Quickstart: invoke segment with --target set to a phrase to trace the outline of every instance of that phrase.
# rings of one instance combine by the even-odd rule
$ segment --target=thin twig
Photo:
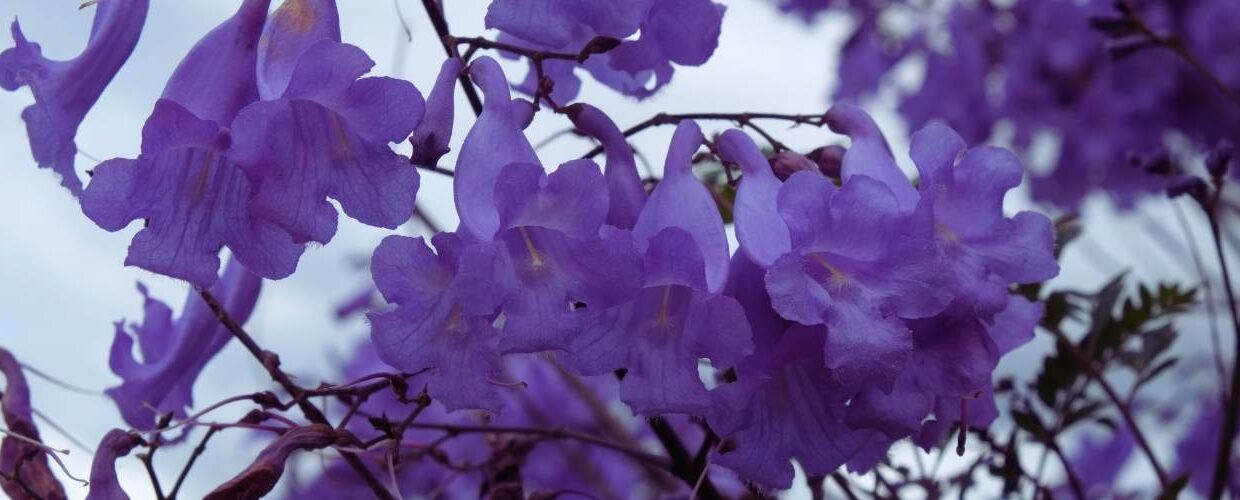
[[[678,114],[660,113],[623,131],[624,137],[629,137],[652,127],[674,124],[686,119],[697,120],[717,120],[732,121],[742,125],[748,124],[753,129],[751,121],[756,119],[790,121],[797,125],[804,124],[816,126],[825,126],[825,120],[822,115],[769,113],[763,112],[743,112],[741,113],[688,113]],[[588,160],[603,152],[603,148],[600,144],[581,157]]]
[[[186,463],[182,469],[173,487],[168,496],[169,500],[175,500],[176,497],[190,470],[197,460],[205,451],[208,442],[220,428],[215,426],[210,426],[205,434],[199,443],[192,452]]]
[[[315,423],[331,425],[325,415],[315,406],[307,400],[307,391],[293,382],[289,376],[280,369],[278,357],[273,353],[263,350],[243,328],[221,305],[217,299],[206,289],[195,287],[198,293],[220,322],[260,363],[274,380],[289,393],[306,418]],[[346,462],[366,483],[379,498],[385,500],[394,500],[391,494],[353,453],[341,452],[342,456]]]

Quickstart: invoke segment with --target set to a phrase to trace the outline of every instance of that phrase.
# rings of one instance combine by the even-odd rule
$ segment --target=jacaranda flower
[[[42,56],[40,45],[27,40],[16,20],[12,25],[12,33],[16,46],[0,54],[0,87],[13,92],[22,86],[30,86],[36,102],[24,110],[22,116],[26,124],[33,157],[40,167],[49,168],[60,175],[62,184],[76,196],[81,193],[82,185],[74,167],[77,150],[75,139],[78,129],[85,116],[131,54],[139,39],[149,6],[149,0],[100,0],[98,4],[93,26],[86,46],[77,57],[64,61],[53,61]]]

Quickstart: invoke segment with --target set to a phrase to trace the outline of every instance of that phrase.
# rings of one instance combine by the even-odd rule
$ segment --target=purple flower
[[[492,325],[492,319],[503,295],[492,281],[499,270],[494,247],[487,245],[463,245],[461,239],[452,233],[440,233],[433,238],[438,255],[433,252],[422,238],[389,236],[376,248],[372,261],[372,274],[377,287],[388,302],[397,306],[390,311],[369,313],[372,329],[372,340],[381,360],[406,372],[433,370],[429,377],[428,393],[448,409],[471,408],[500,411],[500,401],[491,381],[498,380],[502,367],[498,350],[499,332]]]
[[[247,0],[235,15],[205,36],[178,66],[143,129],[143,152],[136,160],[112,159],[99,165],[82,197],[82,211],[105,230],[118,231],[139,218],[147,223],[132,241],[126,263],[206,287],[214,282],[220,267],[219,252],[224,245],[253,272],[276,280],[293,273],[304,246],[294,242],[287,230],[271,218],[252,211],[252,185],[231,154],[227,127],[240,108],[257,99],[254,71],[255,52],[269,0]]]
[[[74,139],[83,119],[132,52],[139,39],[149,6],[149,0],[103,0],[99,2],[87,45],[77,57],[64,61],[53,61],[42,56],[40,46],[26,39],[17,21],[11,25],[15,46],[0,54],[0,87],[13,92],[22,86],[29,86],[35,98],[35,104],[26,108],[21,114],[27,126],[33,157],[40,167],[50,168],[62,177],[61,183],[76,196],[81,195],[82,187],[74,167],[77,148]]]
[[[91,468],[89,490],[86,500],[129,500],[129,497],[120,486],[115,468],[115,462],[119,458],[127,455],[143,441],[138,434],[116,429],[107,432],[101,440],[96,449]]]
[[[920,172],[922,202],[930,204],[936,241],[946,257],[946,264],[955,276],[957,299],[976,309],[981,314],[988,315],[1003,308],[1007,300],[1009,283],[1031,283],[1045,281],[1057,275],[1059,270],[1053,254],[1053,232],[1049,218],[1039,213],[1027,211],[1010,218],[1003,216],[1003,202],[1006,192],[1021,182],[1022,170],[1019,160],[1009,151],[995,147],[980,147],[964,151],[964,141],[951,129],[941,124],[933,123],[913,135],[910,153]]]
[[[488,8],[486,27],[500,30],[508,41],[540,50],[578,52],[591,40],[599,36],[623,39],[641,31],[638,39],[624,41],[610,52],[591,56],[582,66],[600,82],[620,92],[640,98],[650,97],[671,79],[674,71],[672,64],[697,66],[705,63],[716,49],[725,7],[708,0],[645,0],[618,3],[599,0],[567,3],[548,0],[495,0]],[[559,103],[574,99],[581,84],[574,74],[575,65],[572,61],[544,61],[544,71],[557,85],[551,97]],[[532,95],[538,84],[533,69],[517,89]]]
[[[336,199],[346,214],[366,224],[393,229],[410,218],[419,181],[417,171],[389,148],[389,143],[405,140],[420,122],[425,108],[421,95],[411,83],[384,77],[359,78],[370,70],[374,63],[357,47],[341,43],[334,0],[287,0],[272,16],[263,33],[263,43],[258,58],[258,90],[263,100],[243,108],[233,123],[232,156],[255,186],[249,209],[289,230],[295,242],[328,242],[335,233],[338,214],[326,198]]]
[[[495,189],[495,201],[499,211],[501,230],[495,239],[504,272],[496,280],[507,291],[503,306],[505,321],[500,347],[505,352],[530,352],[567,349],[573,337],[581,332],[585,316],[578,309],[603,309],[628,301],[641,285],[641,260],[633,241],[626,233],[615,231],[600,236],[600,228],[607,214],[608,198],[605,182],[597,166],[587,159],[564,163],[549,176],[537,165],[514,163],[505,168]]]
[[[138,288],[144,297],[144,319],[142,324],[127,326],[118,320],[109,359],[110,369],[123,379],[121,385],[107,390],[106,394],[115,401],[126,423],[136,429],[147,430],[154,428],[157,413],[169,412],[184,419],[186,408],[192,406],[192,387],[205,365],[233,338],[195,291],[190,290],[182,315],[174,320],[170,307],[148,295],[145,287],[139,283]],[[242,324],[249,318],[257,301],[262,281],[234,259],[225,268],[223,276],[210,290],[234,319]],[[133,336],[137,338],[142,357],[141,363],[133,357]]]
[[[889,188],[865,175],[855,175],[837,189],[829,180],[814,172],[798,172],[786,181],[779,194],[779,211],[790,231],[793,251],[773,262],[765,278],[774,308],[785,318],[807,325],[825,324],[829,331],[825,352],[826,365],[845,387],[854,388],[863,383],[873,383],[889,390],[905,367],[914,342],[902,319],[928,317],[940,312],[952,297],[948,277],[943,273],[941,259],[932,241],[909,230],[910,224]]]
[[[51,470],[44,450],[29,441],[14,437],[14,433],[41,443],[40,434],[35,424],[29,386],[25,378],[21,364],[9,351],[0,348],[0,372],[4,377],[6,385],[0,403],[0,408],[8,431],[0,441],[0,488],[13,499],[21,500],[66,499],[64,489]]]
[[[718,455],[713,462],[735,470],[741,477],[771,488],[786,488],[792,485],[793,470],[790,460],[795,459],[810,475],[825,475],[845,464],[868,443],[883,438],[878,432],[850,430],[843,421],[849,392],[832,381],[832,376],[823,366],[821,355],[824,335],[820,328],[792,326],[782,337],[769,355],[750,358],[739,370],[739,381],[716,389],[714,401],[707,418],[712,428],[723,437],[735,443],[735,449]]]
[[[709,395],[698,374],[699,359],[708,358],[715,367],[722,369],[733,366],[752,351],[749,326],[741,306],[732,298],[707,292],[703,261],[690,234],[676,227],[668,227],[649,240],[644,260],[645,285],[630,302],[604,310],[587,310],[591,317],[582,333],[574,338],[570,351],[576,369],[585,375],[603,375],[619,369],[627,370],[621,385],[621,398],[635,413],[651,416],[667,413],[704,414],[709,405]]]

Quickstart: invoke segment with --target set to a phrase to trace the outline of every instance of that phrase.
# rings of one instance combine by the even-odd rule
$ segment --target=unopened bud
[[[1196,176],[1183,175],[1173,180],[1169,185],[1167,189],[1168,195],[1173,198],[1185,195],[1190,196],[1200,203],[1204,203],[1208,192],[1208,187],[1204,180]]]
[[[828,145],[816,149],[810,152],[808,157],[816,163],[820,172],[830,178],[838,179],[841,174],[843,159],[847,149],[838,145]]]
[[[1228,171],[1232,159],[1233,149],[1229,143],[1224,142],[1207,154],[1205,160],[1205,166],[1210,175],[1216,179],[1221,179]]]
[[[785,180],[794,174],[801,171],[818,171],[818,167],[813,161],[806,157],[797,153],[789,151],[782,151],[771,156],[768,160],[776,176],[781,180]]]

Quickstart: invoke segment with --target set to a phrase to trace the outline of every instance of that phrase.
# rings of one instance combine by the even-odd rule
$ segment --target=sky
[[[100,391],[119,382],[106,366],[116,320],[141,320],[141,300],[134,283],[147,283],[154,295],[179,311],[187,292],[186,284],[123,265],[127,245],[140,224],[110,234],[83,217],[77,204],[50,171],[34,168],[19,113],[33,99],[24,91],[0,93],[0,344],[32,367],[94,392],[80,395],[31,376],[35,407],[68,433],[41,426],[49,445],[72,450],[65,463],[80,477],[89,473],[90,455],[72,444],[68,434],[92,448],[106,431],[121,422],[114,406]],[[639,103],[586,80],[580,99],[600,107],[623,128],[661,112],[741,112],[821,113],[828,109],[838,47],[848,34],[849,22],[833,16],[811,26],[780,13],[764,0],[729,0],[719,47],[710,62],[700,68],[678,68],[670,86],[653,98]],[[306,252],[294,277],[266,284],[256,312],[246,327],[264,347],[279,353],[286,369],[306,385],[336,378],[332,368],[368,333],[362,321],[338,322],[332,319],[333,308],[367,283],[366,256],[386,234],[417,231],[412,226],[393,231],[371,228],[343,217],[333,242]],[[206,32],[233,13],[240,0],[152,1],[146,28],[132,57],[87,117],[77,136],[79,176],[98,159],[137,156],[140,129],[178,60]],[[1065,256],[1060,285],[1094,289],[1109,276],[1128,268],[1139,279],[1197,281],[1197,275],[1183,248],[1181,231],[1167,200],[1145,203],[1133,214],[1118,214],[1103,200],[1092,200],[1083,211],[1089,232]],[[344,40],[364,48],[376,62],[373,74],[406,78],[425,92],[432,83],[444,55],[416,0],[343,0],[339,2]],[[78,0],[0,0],[0,20],[19,19],[28,38],[41,43],[45,55],[60,59],[73,57],[87,40],[93,8],[78,10]],[[199,407],[232,395],[272,386],[260,366],[235,342],[210,364],[194,390]],[[184,490],[187,497],[198,497],[220,479],[244,467],[237,457],[252,455],[260,444],[243,433],[226,433],[211,446],[240,451],[205,454]],[[418,200],[440,226],[456,226],[448,179],[424,171]],[[480,0],[447,1],[447,16],[455,34],[495,36],[481,25],[486,3]],[[784,142],[801,151],[848,140],[823,129],[772,123],[767,128]],[[908,132],[893,113],[889,94],[870,105],[903,166],[911,171],[906,152]],[[539,150],[543,164],[551,166],[583,154],[591,144],[566,136]],[[634,137],[633,144],[658,170],[672,127],[662,127]],[[149,484],[136,459],[119,461],[123,484],[136,499],[149,496]],[[1049,344],[1044,339],[1004,360],[1004,371],[1032,371]],[[569,126],[563,117],[540,114],[526,132],[534,144]],[[167,484],[191,447],[160,450]],[[463,95],[458,91],[454,149],[472,122]],[[1011,212],[1032,206],[1022,189],[1008,199]],[[524,65],[502,61],[512,80],[524,73]],[[398,20],[397,2],[413,36],[408,40]],[[730,126],[725,123],[702,123],[707,134]],[[1189,214],[1198,239],[1206,234],[1205,226]],[[65,483],[72,497],[84,496],[86,489]],[[1194,345],[1204,345],[1204,329],[1196,328]],[[237,416],[237,409],[220,411],[219,420]],[[7,33],[0,35],[0,49],[12,45]],[[453,164],[451,153],[440,164]]]

